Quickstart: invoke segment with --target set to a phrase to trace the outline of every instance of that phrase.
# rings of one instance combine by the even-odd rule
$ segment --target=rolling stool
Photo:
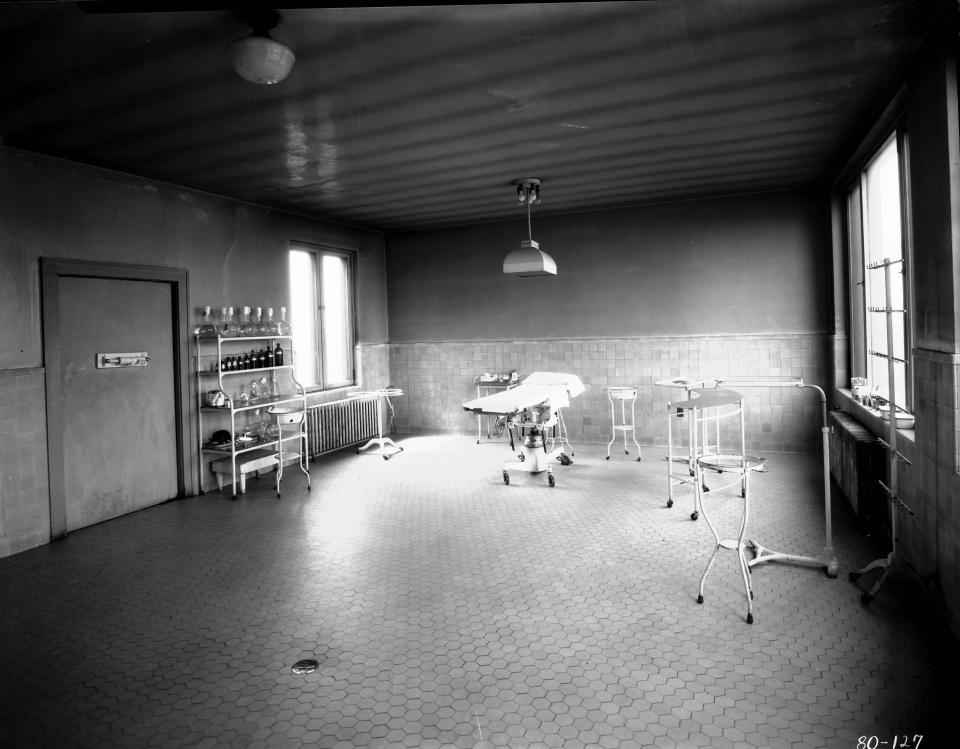
[[[703,516],[715,540],[714,548],[700,580],[697,603],[703,604],[706,579],[721,549],[737,552],[748,608],[746,620],[751,625],[754,620],[752,606],[754,596],[750,575],[750,570],[744,551],[749,544],[746,535],[749,512],[749,474],[764,467],[765,459],[744,455],[745,436],[743,403],[741,395],[735,391],[723,389],[697,389],[691,392],[693,397],[683,405],[692,410],[699,420],[716,420],[719,429],[720,420],[739,416],[739,454],[706,453],[696,457],[694,483],[696,504]],[[722,538],[704,505],[702,493],[703,474],[706,470],[729,474],[733,479],[721,486],[714,486],[711,499],[721,491],[735,486],[739,486],[741,503],[739,527],[735,538]],[[713,409],[713,414],[705,414],[704,409]]]
[[[606,459],[610,460],[610,450],[618,432],[623,435],[624,453],[629,456],[629,451],[627,447],[627,433],[629,432],[634,443],[637,447],[638,453],[637,461],[642,460],[641,449],[635,437],[635,418],[634,411],[637,394],[637,388],[624,386],[611,386],[606,388],[610,404],[613,435],[607,447],[607,454]],[[620,401],[621,415],[618,423],[615,411],[615,401]],[[630,402],[631,410],[629,422],[627,422],[625,407],[627,401]]]

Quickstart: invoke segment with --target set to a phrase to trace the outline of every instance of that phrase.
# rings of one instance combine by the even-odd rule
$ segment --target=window
[[[908,311],[909,269],[907,220],[909,197],[906,191],[906,139],[902,130],[898,130],[874,153],[849,187],[846,195],[847,235],[850,265],[850,292],[851,375],[866,378],[871,389],[882,398],[889,400],[893,394],[897,407],[912,409],[912,379],[910,329]],[[893,335],[888,337],[886,309],[896,310],[890,314]],[[886,286],[889,276],[889,299]],[[894,391],[891,395],[891,373]]]
[[[352,256],[344,252],[297,244],[292,246],[289,256],[290,323],[292,328],[295,373],[298,380],[306,387],[330,388],[354,384],[353,350],[354,344],[352,277]]]

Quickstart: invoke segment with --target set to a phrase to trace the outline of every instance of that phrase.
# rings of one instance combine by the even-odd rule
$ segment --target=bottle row
[[[278,342],[274,349],[268,348],[257,351],[252,349],[249,353],[238,354],[224,357],[221,361],[214,363],[214,371],[226,372],[282,366],[284,362],[284,352]]]
[[[234,307],[221,307],[220,320],[214,321],[211,306],[206,306],[203,311],[202,320],[194,329],[194,334],[203,339],[214,339],[220,337],[258,337],[278,335],[283,336],[290,336],[290,325],[286,319],[286,307],[280,307],[280,320],[274,320],[274,309],[267,306],[265,314],[262,307],[255,307],[252,312],[251,307],[245,306],[236,314]]]
[[[206,405],[218,408],[244,407],[261,403],[265,405],[282,398],[281,393],[276,379],[269,380],[265,377],[252,380],[249,387],[241,384],[238,389],[234,391],[232,396],[224,390],[211,390],[206,393]]]

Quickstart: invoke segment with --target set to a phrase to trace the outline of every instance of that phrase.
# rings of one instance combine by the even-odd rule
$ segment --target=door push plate
[[[138,367],[146,367],[149,360],[148,352],[128,352],[124,353],[97,353],[96,365],[96,369],[115,368]]]

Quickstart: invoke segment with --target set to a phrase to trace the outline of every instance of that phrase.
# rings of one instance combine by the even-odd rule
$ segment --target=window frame
[[[316,350],[312,354],[317,383],[303,386],[307,392],[318,392],[355,386],[357,382],[356,360],[354,354],[357,342],[356,297],[356,250],[296,240],[290,240],[288,247],[287,260],[288,308],[293,309],[293,291],[289,284],[289,277],[291,257],[294,250],[312,255],[313,274],[312,283],[315,303],[312,320]],[[347,275],[345,296],[347,308],[344,317],[348,325],[345,355],[347,359],[348,379],[333,381],[328,376],[328,366],[324,352],[325,330],[326,322],[323,312],[326,302],[323,296],[323,256],[333,256],[345,261]]]
[[[912,413],[915,405],[913,350],[914,335],[912,314],[913,304],[912,262],[913,256],[909,134],[902,117],[896,117],[888,128],[881,131],[881,137],[870,138],[861,145],[859,159],[851,165],[846,177],[838,186],[843,203],[844,239],[846,247],[846,264],[847,278],[846,293],[849,342],[849,359],[848,364],[850,376],[866,377],[869,370],[868,358],[873,355],[868,351],[869,335],[867,329],[869,313],[866,284],[868,271],[864,223],[867,218],[865,176],[868,169],[894,139],[897,147],[900,214],[900,237],[902,261],[899,265],[903,273],[904,383],[905,403],[896,402],[897,407]]]

